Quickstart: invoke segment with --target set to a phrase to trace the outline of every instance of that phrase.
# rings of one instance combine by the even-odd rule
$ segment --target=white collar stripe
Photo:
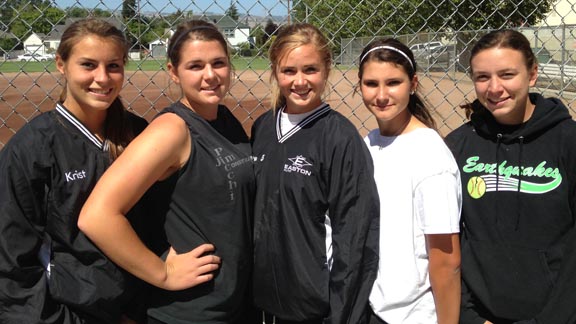
[[[281,125],[281,114],[285,107],[281,108],[277,113],[277,123],[276,128],[278,141],[281,143],[285,142],[285,141],[301,129],[306,125],[311,122],[318,118],[326,112],[331,109],[327,103],[323,103],[319,108],[317,108],[315,112],[301,121],[288,132],[282,136],[280,129]]]
[[[276,127],[277,139],[280,140],[282,136],[281,129],[281,124],[282,112],[284,108],[280,108],[276,113]]]
[[[74,116],[67,111],[64,107],[57,103],[56,107],[56,111],[59,113],[71,123],[82,133],[86,136],[85,137],[95,144],[99,149],[103,149],[103,143],[93,134]]]

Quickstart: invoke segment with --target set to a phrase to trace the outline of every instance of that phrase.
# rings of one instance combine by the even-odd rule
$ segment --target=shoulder
[[[275,116],[276,116],[273,110],[271,109],[267,111],[266,111],[255,120],[252,127],[252,132],[258,131],[262,126],[264,124],[269,124],[273,122]],[[269,127],[269,125],[267,125],[263,127]]]
[[[445,143],[447,144],[450,149],[452,149],[458,146],[463,142],[470,136],[476,136],[474,128],[471,122],[469,121],[454,130],[447,135],[444,139]]]
[[[463,124],[449,133],[446,137],[446,138],[450,138],[452,139],[460,137],[471,131],[473,128],[472,121],[468,121]]]
[[[348,131],[358,132],[357,131],[357,130],[350,120],[339,112],[331,108],[327,111],[327,113],[325,117],[326,122],[338,125],[344,129]]]
[[[231,128],[229,127],[236,128],[243,128],[241,123],[238,119],[227,106],[223,105],[219,105],[218,108],[217,120],[218,120],[220,124],[223,124],[227,126],[225,127]]]
[[[133,130],[136,134],[138,134],[144,130],[148,124],[147,120],[141,117],[130,111],[126,111],[127,116],[127,120],[128,120]]]
[[[418,145],[419,158],[423,164],[427,165],[439,172],[449,171],[454,173],[458,169],[454,157],[452,153],[443,139],[435,130],[429,129],[421,129],[413,140],[415,145]]]
[[[185,121],[179,116],[175,113],[166,111],[155,118],[148,126],[143,133],[149,136],[162,137],[168,142],[174,139],[189,135],[188,127]]]
[[[346,143],[351,142],[355,143],[360,142],[364,142],[357,128],[344,116],[340,112],[330,109],[321,117],[317,119],[316,126],[323,135],[325,141],[331,141],[342,142]]]
[[[53,111],[48,111],[34,118],[23,126],[18,132],[16,132],[8,142],[9,146],[22,147],[26,150],[30,150],[30,148],[38,149],[38,146],[51,141],[61,130],[63,126],[56,122],[55,115],[57,114]]]
[[[63,140],[62,136],[70,136],[63,131],[63,126],[56,121],[54,110],[40,114],[22,127],[8,142],[0,151],[0,159],[4,163],[11,163],[10,161],[17,163],[22,166],[38,167],[51,165],[53,158],[53,146],[58,145],[65,146],[67,141]],[[75,148],[69,148],[71,151]]]
[[[174,113],[164,113],[159,115],[130,143],[125,151],[115,163],[122,161],[124,166],[131,166],[137,161],[139,170],[145,177],[160,172],[159,179],[165,176],[183,165],[188,160],[192,147],[192,141],[188,127],[184,120]]]
[[[275,112],[271,109],[265,112],[256,119],[255,124],[257,123],[261,123],[267,120],[273,119],[275,115]]]
[[[426,149],[430,146],[434,149],[441,147],[445,148],[446,145],[443,139],[438,132],[434,130],[429,128],[424,128],[426,129],[421,129],[416,132],[414,140],[421,144],[424,149]]]
[[[559,137],[555,139],[551,136],[550,140],[551,142],[562,143],[562,146],[566,149],[568,154],[572,157],[576,157],[576,141],[574,140],[576,137],[576,121],[571,119],[563,121],[557,127],[560,131],[560,133],[556,133],[555,137]]]
[[[377,145],[379,137],[380,139],[380,134],[379,129],[374,129],[370,131],[369,132],[364,138],[364,141],[368,147],[369,147]]]
[[[153,119],[150,123],[130,145],[144,148],[150,148],[152,154],[165,154],[171,150],[179,151],[190,143],[190,132],[186,121],[176,112],[170,109],[175,105],[166,108]]]
[[[218,104],[218,117],[220,117],[228,119],[232,119],[236,120],[237,119],[227,106],[225,105],[220,104],[219,106]]]

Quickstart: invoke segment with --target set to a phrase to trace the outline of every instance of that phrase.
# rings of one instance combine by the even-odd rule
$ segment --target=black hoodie
[[[574,249],[574,209],[576,174],[576,124],[571,118],[565,106],[557,99],[546,99],[538,94],[530,94],[530,101],[536,105],[532,117],[522,125],[508,126],[499,124],[488,110],[477,101],[473,103],[475,110],[470,121],[447,136],[446,140],[459,165],[463,187],[462,236],[462,302],[461,323],[482,323],[486,320],[496,323],[574,323],[576,294],[576,274],[576,253]]]

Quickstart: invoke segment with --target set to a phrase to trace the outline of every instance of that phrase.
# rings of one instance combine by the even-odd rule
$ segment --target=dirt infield
[[[0,149],[12,135],[29,120],[39,113],[52,109],[61,92],[62,82],[59,74],[44,73],[6,73],[0,75]],[[466,99],[470,100],[474,97],[472,85],[467,76],[461,73],[431,72],[420,76],[420,92],[427,100],[438,124],[440,132],[444,135],[460,125],[465,121],[463,113],[458,107]],[[138,71],[126,74],[126,84],[121,94],[128,108],[149,120],[160,110],[179,98],[178,87],[170,83],[167,73],[163,71]],[[268,83],[269,71],[258,71],[246,70],[237,72],[229,96],[225,99],[225,103],[242,123],[248,133],[254,120],[269,108],[270,94]],[[355,70],[343,71],[336,69],[331,72],[326,100],[331,106],[347,117],[358,129],[361,135],[365,135],[369,129],[377,128],[374,119],[363,105],[359,94],[353,92],[358,79]]]

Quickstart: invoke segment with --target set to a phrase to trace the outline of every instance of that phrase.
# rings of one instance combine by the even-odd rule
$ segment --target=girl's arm
[[[459,321],[460,304],[461,298],[460,254],[459,233],[453,233],[451,234],[426,234],[426,240],[429,258],[429,268],[430,278],[435,304],[438,322],[440,324],[450,323],[455,324]]]
[[[171,248],[165,262],[145,246],[127,220],[125,215],[155,182],[166,178],[179,169],[188,161],[192,148],[189,131],[184,121],[174,114],[166,113],[155,119],[126,149],[101,178],[86,202],[79,217],[78,226],[111,260],[134,275],[151,284],[167,290],[180,290],[201,284],[214,278],[212,272],[219,268],[220,258],[209,253],[215,250],[213,245],[204,244],[189,252],[179,255]]]

